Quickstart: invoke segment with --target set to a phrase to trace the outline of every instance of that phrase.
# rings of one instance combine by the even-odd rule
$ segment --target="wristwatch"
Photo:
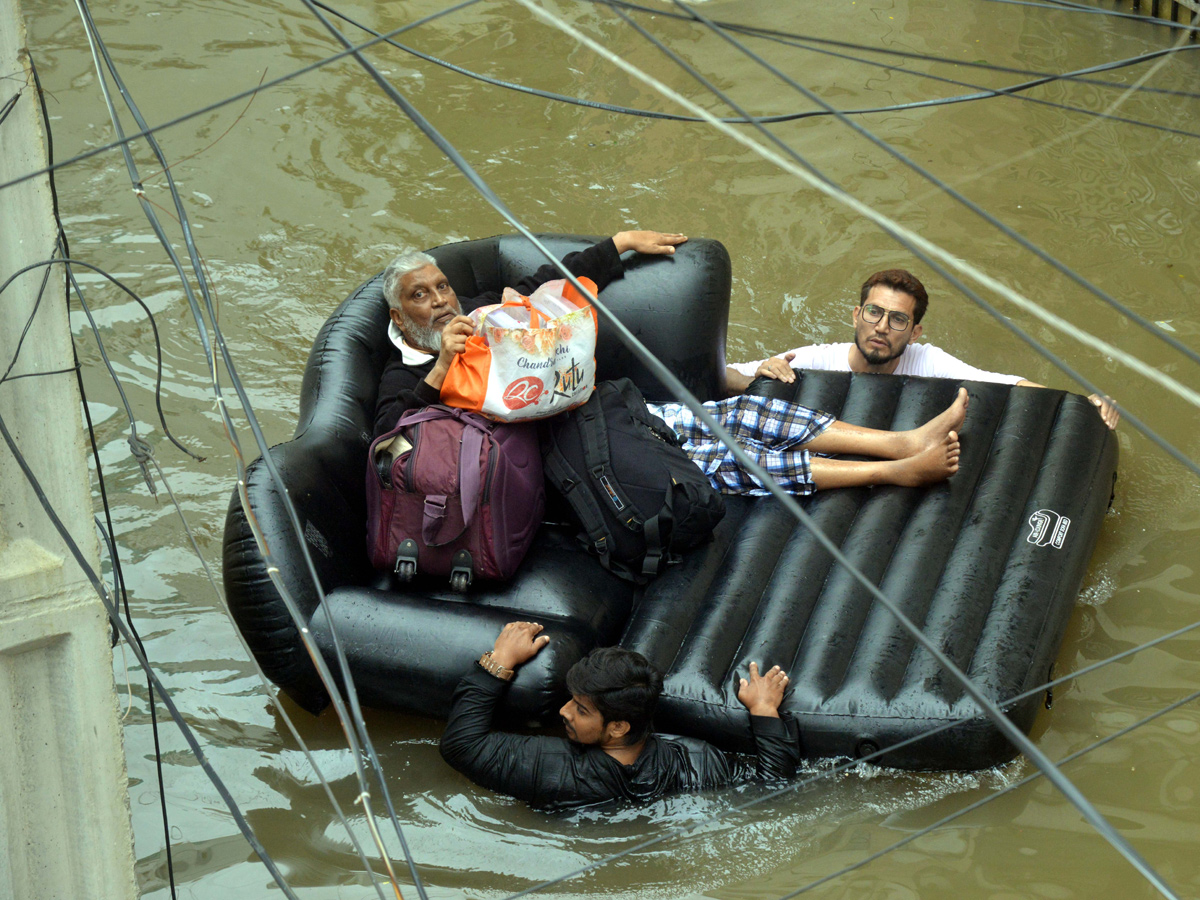
[[[510,681],[515,677],[516,671],[501,664],[494,659],[492,650],[487,650],[480,658],[478,662],[483,669],[493,676],[504,681]]]

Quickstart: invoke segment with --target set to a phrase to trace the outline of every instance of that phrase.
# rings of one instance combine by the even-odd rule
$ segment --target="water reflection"
[[[308,344],[332,308],[403,244],[428,246],[508,228],[350,63],[340,63],[258,96],[232,130],[240,104],[161,135],[207,262],[238,369],[271,443],[290,437]],[[915,264],[878,230],[702,127],[617,117],[488,88],[389,50],[373,55],[535,230],[610,233],[614,226],[672,228],[723,240],[736,264],[729,359],[756,358],[803,342],[845,339],[856,286],[874,268]],[[863,118],[863,123],[1143,314],[1190,342],[1200,329],[1200,265],[1191,236],[1200,233],[1200,155],[1195,140],[1087,119],[1006,97],[985,102]],[[152,498],[128,452],[118,398],[75,319],[132,600],[151,658],[265,843],[305,899],[375,897],[319,784],[265,697],[165,498]],[[861,857],[1028,773],[1020,760],[998,771],[956,776],[859,770],[729,816],[548,890],[547,895],[777,897]],[[73,248],[129,283],[149,302],[163,335],[164,405],[170,427],[207,462],[188,462],[164,440],[153,409],[154,357],[142,311],[104,282],[82,276],[107,345],[209,562],[216,566],[234,467],[182,292],[130,194],[123,165],[110,153],[61,172],[58,187]],[[669,799],[642,809],[551,818],[472,786],[442,763],[435,747],[441,724],[408,716],[367,716],[408,838],[435,897],[499,896],[564,874],[751,799],[753,788]],[[1054,790],[1026,787],[895,854],[813,892],[813,896],[1151,896],[1150,891]],[[1060,675],[1190,623],[1200,607],[1193,560],[1200,510],[1195,481],[1130,429],[1122,429],[1122,480],[1055,671]],[[1072,69],[1164,47],[1171,36],[1151,25],[1018,6],[894,0],[824,5],[724,0],[705,12],[821,36],[1023,68]],[[153,122],[315,59],[331,47],[301,7],[263,0],[185,5],[134,0],[100,23],[139,102]],[[1194,369],[831,120],[777,125],[776,132],[855,193],[1072,319],[1188,381]],[[1074,764],[1067,770],[1180,890],[1199,887],[1196,747],[1200,715],[1188,706]],[[508,5],[483,3],[414,34],[421,49],[499,77],[633,107],[662,108],[661,99]],[[1180,696],[1200,679],[1200,635],[1188,635],[1060,688],[1034,735],[1052,757],[1063,756]],[[177,874],[184,897],[267,897],[277,894],[173,728],[161,729]],[[59,156],[111,139],[81,28],[70,8],[27,0],[32,47],[48,89]],[[1065,387],[1064,376],[936,279],[928,279],[934,299],[927,325],[934,343],[977,364]],[[137,855],[145,897],[168,897],[145,688],[134,670],[126,732]],[[789,71],[841,106],[907,102],[946,92],[926,80],[761,43]],[[1016,320],[1194,456],[1200,453],[1194,411],[1160,396],[1113,365],[1010,311]],[[644,22],[757,112],[789,111],[803,106],[713,37],[659,17]],[[314,719],[287,703],[363,843],[369,845],[344,740],[330,714]],[[582,4],[567,11],[621,53],[696,96],[700,93],[603,10]],[[1144,95],[1127,99],[1121,113],[1172,127],[1194,128],[1195,100]],[[426,0],[346,10],[382,30],[441,7]],[[1115,96],[1110,90],[1060,82],[1038,96],[1099,109]],[[1197,52],[1163,63],[1154,84],[1195,91]],[[1003,86],[1014,77],[913,60],[906,66]],[[160,178],[147,186],[154,202],[169,203]]]

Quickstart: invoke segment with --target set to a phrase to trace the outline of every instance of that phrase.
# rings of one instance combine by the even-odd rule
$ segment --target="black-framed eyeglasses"
[[[912,322],[912,317],[906,313],[894,310],[888,310],[873,304],[864,304],[861,308],[861,318],[868,324],[878,324],[886,314],[888,321],[888,325],[891,330],[900,331],[906,330]]]

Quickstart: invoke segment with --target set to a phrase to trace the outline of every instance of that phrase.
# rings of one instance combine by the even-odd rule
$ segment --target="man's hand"
[[[764,376],[786,383],[795,383],[795,373],[790,364],[791,360],[797,355],[793,352],[789,352],[780,356],[770,358],[762,362],[756,371],[755,377]]]
[[[749,667],[750,680],[740,679],[738,699],[749,711],[751,715],[778,718],[778,709],[788,684],[788,678],[777,664],[764,675],[759,675],[757,662],[750,662]]]
[[[1097,407],[1098,412],[1110,430],[1115,430],[1120,418],[1119,410],[1114,400],[1107,395],[1093,394],[1088,398],[1091,403]]]
[[[643,254],[656,255],[669,255],[675,253],[675,247],[687,241],[687,236],[682,234],[669,234],[650,231],[624,231],[614,235],[613,240],[618,253],[633,250]]]
[[[475,326],[471,319],[464,315],[456,315],[443,329],[441,337],[441,346],[438,361],[448,366],[455,355],[464,352],[467,339],[474,334]]]
[[[497,663],[507,668],[513,669],[533,658],[550,640],[549,636],[540,634],[543,630],[543,626],[535,622],[509,622],[503,629],[495,642],[492,653],[492,659]]]

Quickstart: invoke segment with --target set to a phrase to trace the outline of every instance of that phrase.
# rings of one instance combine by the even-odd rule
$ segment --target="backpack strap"
[[[612,470],[608,433],[602,405],[598,400],[595,404],[588,403],[574,411],[580,434],[585,465],[597,488],[607,494],[612,501],[614,514],[629,531],[637,532],[642,529],[643,520]],[[608,386],[602,383],[597,389],[597,399],[600,391]]]
[[[643,532],[646,544],[646,553],[642,563],[641,574],[647,576],[654,576],[660,573],[665,562],[669,561],[669,551],[674,522],[672,503],[675,484],[667,490],[665,503],[656,515],[646,520],[643,525]]]
[[[546,473],[568,502],[579,519],[586,537],[588,547],[598,556],[602,565],[607,569],[612,569],[611,552],[608,539],[608,532],[602,510],[588,489],[579,490],[582,485],[581,477],[568,462],[552,440],[546,446],[543,462]]]

